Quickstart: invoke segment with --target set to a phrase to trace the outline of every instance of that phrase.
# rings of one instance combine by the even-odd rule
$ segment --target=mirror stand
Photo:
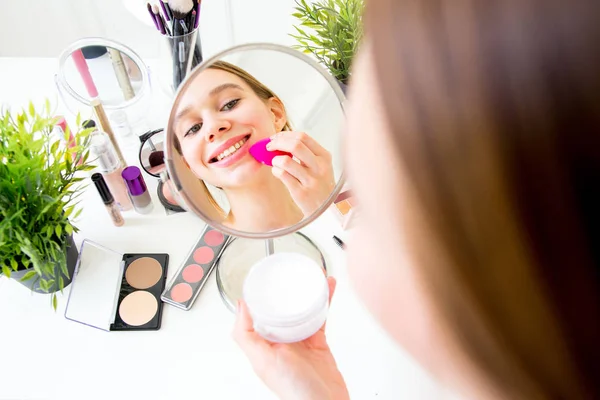
[[[304,234],[297,232],[292,234],[271,239],[262,240],[258,239],[234,238],[228,243],[216,265],[216,278],[219,292],[225,304],[234,313],[237,306],[237,300],[242,297],[243,283],[251,267],[266,256],[282,252],[291,253],[298,253],[310,257],[327,271],[326,263],[323,254],[314,242]]]

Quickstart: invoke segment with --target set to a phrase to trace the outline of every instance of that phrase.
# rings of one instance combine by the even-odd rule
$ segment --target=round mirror
[[[74,114],[81,112],[88,112],[93,102],[99,101],[106,112],[112,127],[119,138],[125,139],[124,146],[136,145],[135,136],[147,131],[152,124],[147,120],[153,116],[147,111],[151,105],[150,98],[150,84],[148,70],[138,55],[128,47],[116,42],[100,38],[86,38],[77,41],[68,46],[59,57],[59,67],[55,80],[58,91],[67,108]]]
[[[184,203],[185,208],[192,211],[217,229],[238,237],[255,238],[273,238],[295,232],[319,216],[332,203],[343,184],[341,145],[341,132],[344,116],[344,95],[338,82],[314,60],[295,50],[275,44],[251,44],[234,47],[207,60],[191,72],[179,89],[169,117],[166,136],[165,159],[172,186]]]
[[[68,48],[64,50],[59,59],[59,68],[57,79],[61,91],[83,104],[89,105],[92,99],[99,98],[106,109],[125,107],[143,97],[149,85],[147,70],[142,61],[132,50],[118,43],[104,39],[88,38],[73,43]]]

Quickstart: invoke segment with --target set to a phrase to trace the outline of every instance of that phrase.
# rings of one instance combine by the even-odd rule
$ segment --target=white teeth
[[[227,149],[221,153],[216,157],[218,161],[222,160],[222,159],[235,153],[247,140],[247,138],[244,138]]]

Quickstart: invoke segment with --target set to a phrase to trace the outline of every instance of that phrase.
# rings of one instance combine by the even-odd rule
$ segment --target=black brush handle
[[[183,80],[185,71],[181,71],[179,60],[179,43],[183,40],[174,38],[173,41],[172,55],[173,61],[173,82],[174,90],[176,91]],[[175,19],[172,27],[173,31],[173,36],[176,37],[180,36],[183,34],[181,25]]]

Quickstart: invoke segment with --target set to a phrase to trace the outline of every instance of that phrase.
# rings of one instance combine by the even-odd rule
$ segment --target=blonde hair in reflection
[[[216,69],[230,73],[242,79],[252,90],[255,94],[265,102],[274,97],[280,103],[283,108],[284,114],[286,117],[286,122],[281,131],[288,131],[292,130],[284,103],[281,100],[272,90],[258,80],[252,75],[240,67],[224,61],[216,61],[208,66],[207,69]],[[214,198],[211,193],[205,182],[200,179],[201,187],[207,197],[209,202],[218,212],[224,219],[227,215],[227,214]],[[174,146],[178,153],[183,157],[180,143],[177,135],[174,135]]]

